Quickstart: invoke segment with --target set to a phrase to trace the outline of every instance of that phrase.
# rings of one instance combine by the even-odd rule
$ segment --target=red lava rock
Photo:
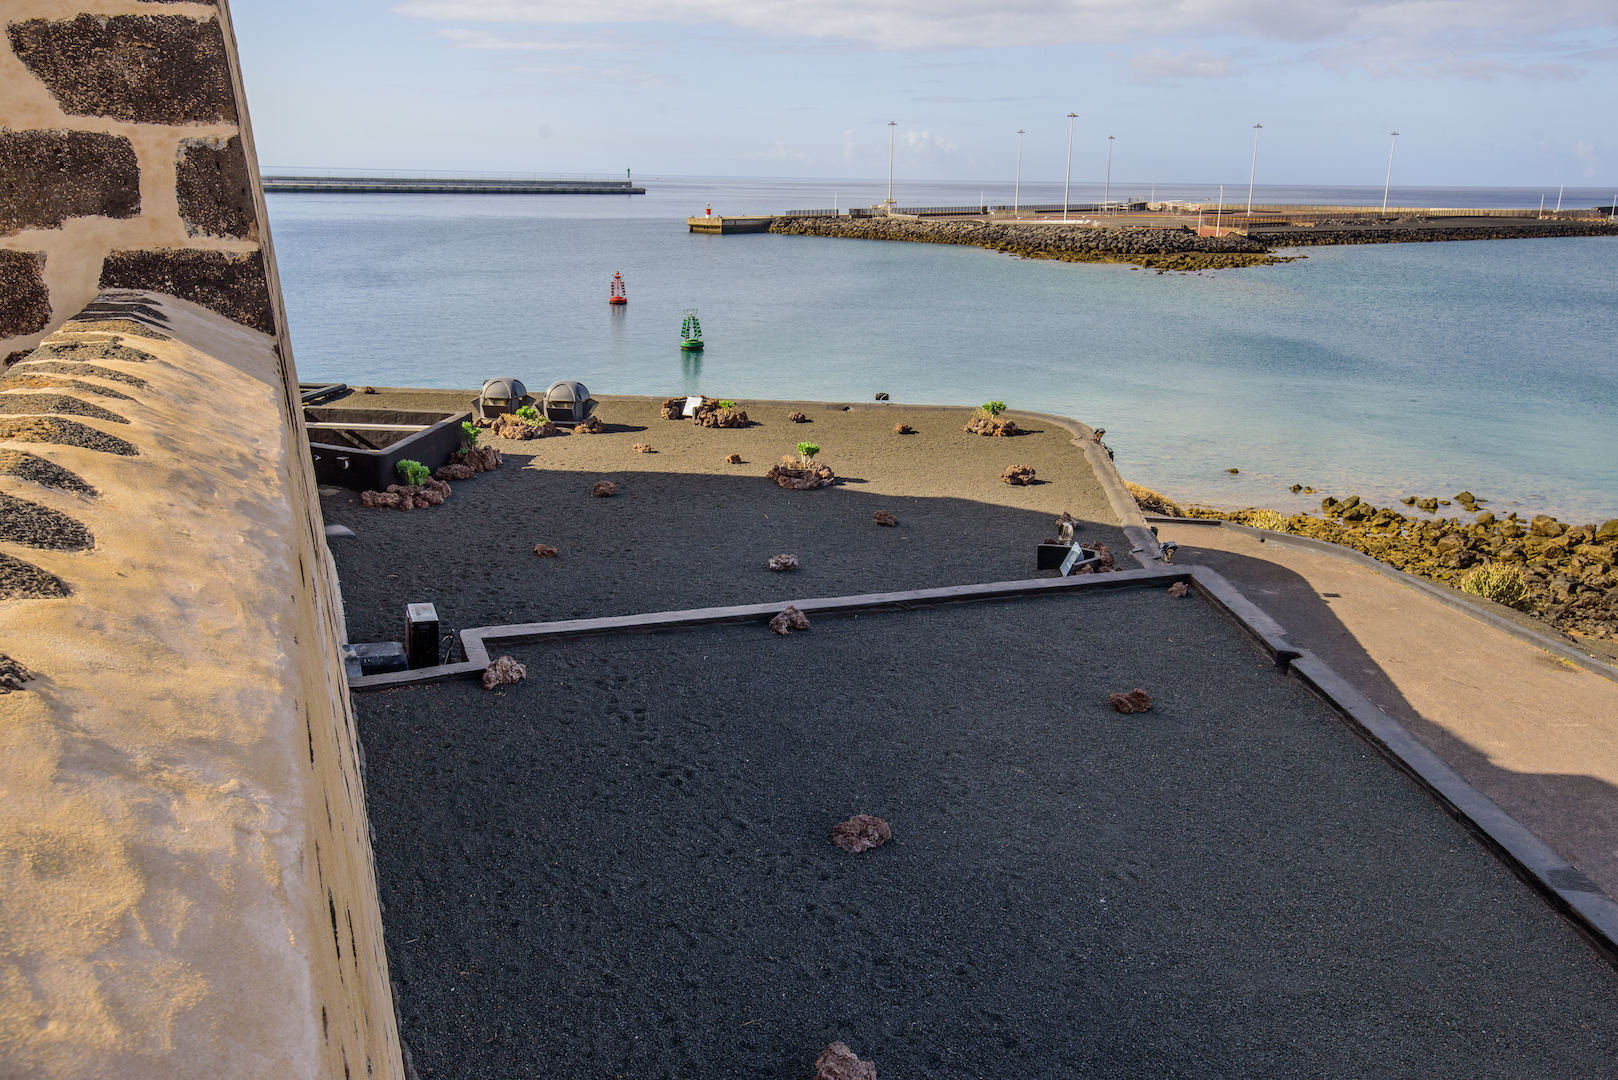
[[[889,512],[883,511],[876,511],[873,515],[875,523],[880,526],[891,527],[898,525],[898,520],[896,516]]]
[[[834,1042],[825,1048],[816,1059],[813,1080],[877,1080],[874,1063],[861,1060],[842,1042]]]
[[[718,428],[746,428],[749,423],[747,414],[739,408],[724,409],[719,407],[716,399],[704,399],[703,403],[694,411],[692,419],[695,426]]]
[[[378,393],[377,389],[371,386],[366,386],[361,389],[362,394],[373,395]]]
[[[513,414],[503,414],[495,420],[494,433],[498,437],[520,441],[553,436],[557,435],[559,430],[553,422],[545,420],[537,424],[530,424]]]
[[[598,416],[592,416],[575,425],[573,431],[577,434],[596,434],[605,432],[605,426]]]
[[[362,506],[368,508],[398,508],[400,500],[397,494],[367,490],[360,493],[360,501]]]
[[[733,453],[726,456],[724,460],[726,464],[739,464],[743,463],[743,460],[739,454]]]
[[[769,621],[769,629],[774,633],[784,637],[794,630],[807,630],[810,625],[806,615],[794,606],[790,605]]]
[[[461,464],[446,464],[435,471],[433,475],[435,479],[446,481],[451,480],[460,481],[469,479],[478,471],[469,465]]]
[[[793,411],[788,413],[787,417],[790,422],[797,423],[801,423],[810,422],[806,414],[799,411]]]
[[[615,495],[617,491],[615,483],[607,480],[599,480],[593,485],[591,495],[597,497],[610,497]]]
[[[780,487],[792,490],[809,490],[829,485],[834,482],[835,477],[830,467],[814,465],[807,466],[782,464],[772,467],[766,475],[768,479],[774,480]]]
[[[797,556],[793,554],[780,554],[768,560],[768,568],[774,571],[789,571],[797,569],[799,564]]]
[[[417,487],[397,485],[390,485],[384,492],[364,491],[360,494],[361,505],[368,508],[388,508],[408,510],[441,505],[451,492],[449,485],[441,480],[429,479],[424,485]]]
[[[1105,544],[1097,543],[1091,546],[1101,560],[1096,568],[1096,572],[1108,572],[1117,570],[1115,559],[1109,548]]]
[[[639,453],[646,453],[648,454],[656,452],[650,444],[641,443],[637,443],[632,446],[632,451]]]
[[[534,553],[538,556],[543,557],[556,557],[558,554],[558,548],[543,544],[537,544],[534,549]]]
[[[684,411],[686,400],[684,396],[665,400],[661,407],[662,418],[666,420],[678,420],[684,418]]]
[[[493,471],[503,463],[503,458],[499,451],[492,447],[481,447],[476,449],[456,451],[452,456],[452,464],[463,464],[478,472]]]
[[[1025,486],[1031,484],[1035,478],[1035,470],[1031,467],[1024,465],[1013,465],[1007,467],[1002,476],[1003,481],[1014,486]]]
[[[1187,583],[1183,582],[1176,582],[1167,589],[1169,596],[1177,598],[1182,598],[1189,595],[1189,589]]]
[[[1142,713],[1149,710],[1152,704],[1152,700],[1144,690],[1137,688],[1127,694],[1117,693],[1109,694],[1108,700],[1114,709],[1122,714]]]
[[[1001,420],[985,416],[974,416],[965,426],[963,430],[985,436],[1004,437],[1014,436],[1020,433],[1015,423],[1011,419]]]
[[[877,817],[861,814],[834,825],[831,835],[832,842],[841,849],[854,853],[860,853],[880,846],[891,839],[891,829],[886,821]]]
[[[482,677],[483,688],[491,690],[500,685],[511,684],[526,678],[526,667],[509,656],[502,656],[493,661],[485,670]]]
[[[894,426],[894,434],[905,435],[914,434],[915,430],[911,425],[903,423],[899,423]]]

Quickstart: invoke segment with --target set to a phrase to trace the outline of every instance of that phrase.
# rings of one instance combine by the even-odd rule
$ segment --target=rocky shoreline
[[[1327,245],[1584,236],[1618,236],[1618,226],[1603,222],[1567,221],[1454,226],[1434,225],[1427,222],[1255,230],[1252,236],[1203,237],[1188,228],[1097,228],[1092,226],[898,218],[777,217],[768,231],[782,234],[967,245],[1030,258],[1078,262],[1124,263],[1164,272],[1186,272],[1273,264],[1306,257],[1274,255],[1276,249]]]
[[[1283,515],[1275,511],[1255,508],[1233,511],[1180,506],[1143,488],[1136,495],[1146,512],[1191,518],[1218,519],[1331,542],[1364,553],[1399,570],[1494,600],[1530,615],[1571,636],[1606,641],[1618,640],[1618,520],[1571,525],[1542,514],[1525,520],[1512,512],[1501,519],[1482,507],[1483,501],[1464,491],[1451,500],[1411,499],[1408,507],[1375,507],[1356,496],[1323,499],[1320,514]],[[1469,524],[1458,517],[1439,517],[1440,506],[1457,504],[1475,517]]]

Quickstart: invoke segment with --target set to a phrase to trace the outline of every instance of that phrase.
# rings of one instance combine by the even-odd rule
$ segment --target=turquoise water
[[[516,375],[536,390],[559,378],[579,378],[599,393],[869,401],[880,390],[897,402],[972,404],[998,398],[1017,408],[1066,414],[1104,428],[1124,476],[1182,499],[1223,506],[1316,507],[1320,496],[1291,496],[1291,483],[1376,501],[1470,490],[1503,508],[1597,521],[1618,515],[1618,239],[1570,239],[1316,248],[1293,264],[1189,275],[1017,259],[971,248],[762,235],[696,236],[685,231],[684,214],[730,192],[714,187],[648,197],[271,196],[273,230],[300,375],[360,384],[474,387],[493,375]],[[757,210],[819,205],[818,186],[746,192]],[[700,308],[708,350],[694,358],[677,349],[681,312]],[[607,282],[620,269],[629,285],[626,309],[606,305]]]

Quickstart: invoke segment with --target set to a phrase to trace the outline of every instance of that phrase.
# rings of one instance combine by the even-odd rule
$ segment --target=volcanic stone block
[[[133,147],[127,138],[104,133],[76,131],[0,131],[0,236],[31,228],[57,228],[68,218],[93,216],[127,220],[140,212],[139,167]]]
[[[42,252],[28,252],[0,249],[0,338],[36,333],[49,325],[52,310],[49,301],[49,293],[43,279],[45,256]]]
[[[102,289],[121,288],[161,292],[191,301],[264,333],[275,335],[276,326],[261,252],[237,253],[172,248],[166,249],[113,252],[104,260],[99,285]]]
[[[105,17],[83,14],[69,21],[35,19],[7,26],[14,54],[44,83],[68,115],[103,116],[128,122],[171,124],[235,122],[237,117],[221,28],[217,17],[203,22],[180,15],[124,15]]]
[[[179,210],[189,235],[206,235],[257,241],[259,237],[250,175],[241,137],[182,139],[176,164],[176,187]]]

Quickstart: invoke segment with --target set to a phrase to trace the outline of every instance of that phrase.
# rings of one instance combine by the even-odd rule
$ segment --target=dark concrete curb
[[[1618,667],[1585,653],[1570,639],[1560,639],[1493,610],[1494,605],[1480,598],[1475,602],[1446,587],[1399,570],[1359,551],[1326,541],[1266,530],[1218,519],[1179,518],[1150,515],[1144,519],[1155,524],[1218,527],[1252,536],[1260,541],[1329,556],[1358,564],[1427,595],[1443,605],[1546,651],[1583,669],[1613,681],[1618,681]]]

